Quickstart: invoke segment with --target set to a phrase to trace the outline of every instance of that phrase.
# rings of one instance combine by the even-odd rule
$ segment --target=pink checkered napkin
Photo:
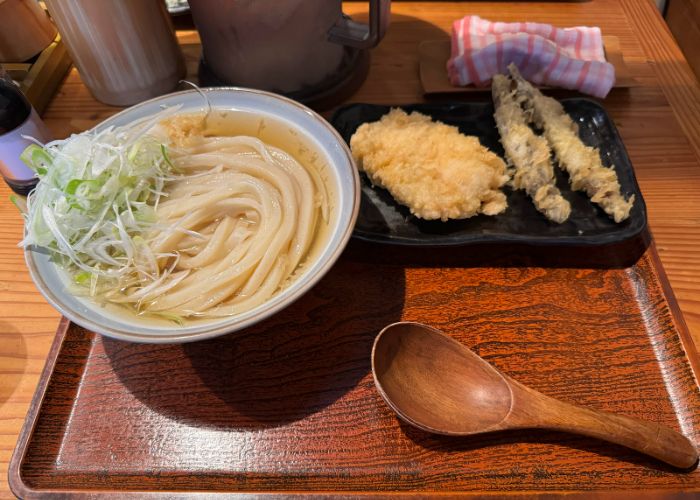
[[[600,28],[594,27],[557,28],[547,24],[533,23],[513,23],[491,22],[476,16],[467,16],[454,22],[452,32],[451,57],[448,61],[447,66],[450,82],[457,87],[472,84],[479,86],[487,86],[495,73],[508,74],[507,66],[513,61],[524,77],[535,84],[573,89],[601,98],[606,96],[615,83],[615,69],[605,58]]]

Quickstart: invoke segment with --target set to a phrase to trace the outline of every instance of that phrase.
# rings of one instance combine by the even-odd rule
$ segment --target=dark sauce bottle
[[[15,85],[4,80],[0,80],[0,135],[3,135],[19,127],[30,116],[31,110],[31,106],[26,98]]]
[[[33,142],[23,136],[32,137],[41,142],[46,142],[49,138],[49,132],[27,99],[16,85],[10,81],[0,78],[0,172],[6,182],[12,190],[21,195],[26,195],[35,187],[38,181],[34,173],[20,158],[21,153]]]

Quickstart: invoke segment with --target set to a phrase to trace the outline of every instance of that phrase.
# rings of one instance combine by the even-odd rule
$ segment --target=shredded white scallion
[[[175,177],[162,140],[149,133],[156,124],[178,112],[179,107],[172,107],[124,127],[109,127],[99,132],[89,131],[39,146],[33,143],[21,156],[36,172],[40,181],[26,201],[26,234],[20,245],[44,247],[52,250],[53,258],[59,260],[71,273],[76,283],[88,287],[92,296],[121,285],[135,275],[152,276],[159,283],[163,282],[172,266],[166,267],[166,273],[158,274],[158,259],[148,250],[144,251],[143,237],[156,223],[154,208],[162,195],[165,181]]]

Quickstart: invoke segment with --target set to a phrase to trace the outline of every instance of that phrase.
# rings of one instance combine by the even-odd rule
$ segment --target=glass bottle
[[[8,78],[0,73],[0,173],[5,181],[17,194],[26,195],[35,187],[38,181],[34,173],[19,157],[34,140],[43,143],[48,142],[50,138],[50,132],[19,88]]]

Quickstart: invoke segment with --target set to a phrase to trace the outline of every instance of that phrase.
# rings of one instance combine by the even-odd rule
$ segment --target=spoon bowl
[[[387,326],[378,335],[373,346],[371,364],[376,387],[387,404],[406,422],[426,431],[446,435],[471,435],[508,429],[539,428],[576,433],[619,444],[646,454],[680,468],[687,469],[697,464],[698,455],[692,443],[680,433],[654,423],[568,404],[544,395],[508,377],[462,344],[434,328],[417,323],[403,322]]]
[[[502,422],[509,412],[512,400],[511,392],[503,375],[491,365],[453,339],[430,327],[414,323],[399,323],[383,330],[374,345],[372,364],[376,386],[387,403],[399,416],[413,425],[429,432],[452,435],[467,435],[481,432]]]

